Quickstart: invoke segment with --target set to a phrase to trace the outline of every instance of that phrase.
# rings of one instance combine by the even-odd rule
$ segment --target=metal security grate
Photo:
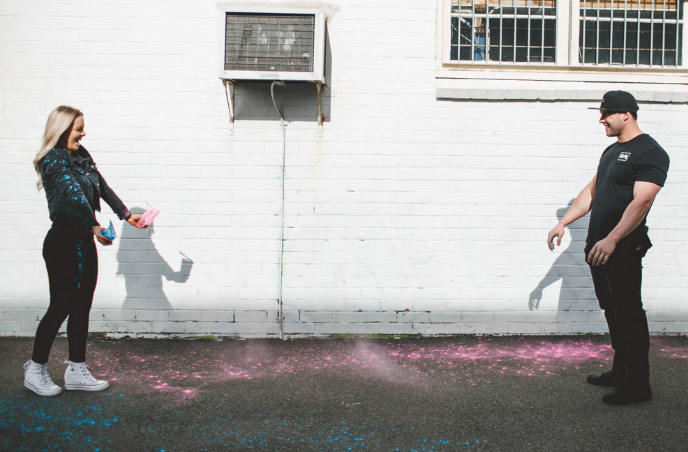
[[[304,15],[286,14],[226,13],[225,55],[224,69],[228,71],[268,71],[291,72],[312,72],[314,68],[314,52],[315,16],[310,14]]]
[[[459,61],[549,63],[555,62],[556,35],[556,0],[451,0],[451,50],[450,59]]]
[[[684,14],[684,5],[682,1],[670,0],[580,0],[580,47],[579,58],[581,63],[593,65],[646,66],[675,67],[681,66]]]

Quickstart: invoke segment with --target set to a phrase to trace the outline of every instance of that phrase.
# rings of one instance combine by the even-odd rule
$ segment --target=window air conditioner
[[[221,28],[224,32],[221,40],[222,56],[220,78],[233,81],[246,80],[276,80],[317,82],[324,83],[325,37],[325,14],[321,11],[294,9],[256,11],[232,8],[221,10]]]

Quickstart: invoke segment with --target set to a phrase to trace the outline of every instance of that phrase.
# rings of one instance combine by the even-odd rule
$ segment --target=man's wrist
[[[621,239],[621,238],[616,236],[613,231],[604,239],[610,241],[616,246]]]

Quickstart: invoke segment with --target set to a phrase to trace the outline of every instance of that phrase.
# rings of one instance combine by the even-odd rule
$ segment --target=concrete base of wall
[[[90,331],[111,338],[134,337],[223,337],[240,338],[376,336],[406,337],[412,336],[495,335],[550,335],[607,334],[607,326],[601,311],[567,313],[547,312],[514,312],[507,316],[502,313],[480,312],[419,312],[397,311],[371,312],[283,311],[284,320],[280,326],[278,311],[239,311],[151,310],[131,311],[96,309],[91,312]],[[40,310],[3,310],[0,325],[0,336],[33,336],[44,311]],[[688,320],[661,321],[662,315],[649,312],[651,334],[682,335],[688,334]],[[59,332],[66,332],[66,323]],[[688,315],[687,311],[679,314]]]

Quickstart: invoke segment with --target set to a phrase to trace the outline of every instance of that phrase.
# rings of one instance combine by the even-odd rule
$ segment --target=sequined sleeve
[[[72,211],[84,226],[91,228],[98,225],[93,209],[89,203],[86,195],[81,186],[75,178],[73,173],[66,158],[58,153],[54,152],[49,152],[43,159],[41,163],[41,176],[49,198],[49,203],[59,201],[50,199],[51,195],[61,197],[70,206]],[[53,186],[51,190],[49,190],[54,193],[48,193],[48,188],[49,184]]]

